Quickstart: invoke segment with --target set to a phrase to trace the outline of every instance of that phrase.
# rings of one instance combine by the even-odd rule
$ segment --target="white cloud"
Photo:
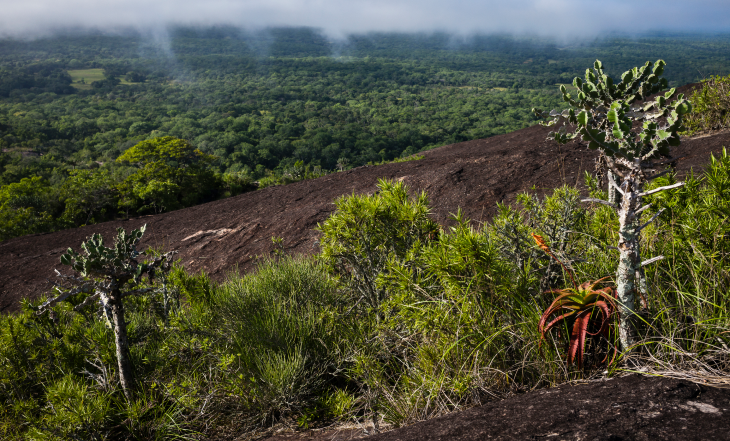
[[[0,34],[18,35],[78,26],[106,29],[132,26],[141,28],[158,27],[169,23],[210,25],[225,24],[254,28],[283,25],[316,27],[337,35],[375,31],[427,31],[440,30],[466,34],[473,32],[507,32],[558,35],[596,35],[606,31],[640,32],[650,29],[702,31],[730,31],[730,2],[717,0],[602,0],[417,0],[207,0],[0,0]]]

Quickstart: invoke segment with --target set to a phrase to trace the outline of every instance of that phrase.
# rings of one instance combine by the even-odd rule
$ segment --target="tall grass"
[[[215,291],[216,312],[221,318],[218,328],[237,357],[238,375],[244,379],[247,391],[247,400],[252,416],[264,424],[278,421],[288,415],[300,414],[306,409],[315,405],[328,388],[328,384],[338,377],[338,367],[342,364],[343,345],[351,331],[335,282],[320,263],[310,260],[285,257],[279,260],[263,260],[255,274],[245,277],[233,276]]]
[[[716,130],[727,129],[730,125],[730,76],[724,77],[717,75],[702,80],[701,88],[694,90],[690,99],[694,109],[688,116],[686,125],[688,134],[692,135]]]
[[[515,207],[502,206],[492,222],[477,227],[457,212],[453,227],[432,231],[425,195],[410,198],[400,185],[383,182],[380,194],[337,202],[337,212],[323,232],[323,253],[311,258],[279,257],[261,260],[257,270],[245,275],[231,274],[225,282],[215,285],[205,274],[191,275],[176,267],[168,284],[180,294],[181,306],[173,309],[167,321],[159,312],[160,297],[127,300],[131,351],[139,386],[136,401],[127,402],[118,386],[112,332],[96,314],[75,314],[71,304],[59,306],[55,319],[34,314],[28,307],[20,314],[0,318],[0,439],[214,439],[277,427],[308,427],[340,421],[358,422],[376,431],[386,426],[408,424],[509,395],[561,383],[638,371],[727,385],[730,372],[730,158],[725,154],[713,160],[704,174],[689,178],[686,187],[652,197],[657,209],[666,208],[656,225],[647,228],[642,246],[644,258],[663,255],[664,259],[646,267],[650,293],[641,312],[640,343],[609,366],[602,362],[605,344],[587,344],[583,369],[566,366],[567,327],[541,341],[536,324],[554,296],[546,291],[571,284],[563,268],[534,246],[530,234],[539,234],[580,283],[614,275],[617,218],[610,208],[580,204],[577,190],[565,187],[542,199],[523,194]],[[372,211],[382,219],[405,219],[418,212],[416,228],[407,222],[373,222]],[[365,301],[363,280],[378,297]],[[378,269],[374,274],[352,274],[368,267]],[[670,175],[654,185],[672,183]],[[338,244],[338,236],[355,242]]]

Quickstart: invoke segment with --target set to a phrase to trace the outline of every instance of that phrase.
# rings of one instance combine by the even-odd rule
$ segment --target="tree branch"
[[[656,188],[639,194],[638,197],[642,197],[657,193],[666,190],[680,187],[686,184],[684,183],[686,182],[680,182],[678,183],[666,186]]]
[[[86,298],[82,303],[74,307],[74,310],[78,312],[79,311],[84,307],[89,304],[93,301],[97,299],[98,299],[100,294],[98,292],[88,297],[86,297]]]
[[[78,284],[82,284],[86,283],[86,280],[70,275],[65,275],[56,269],[54,269],[55,272],[57,277],[64,279],[71,280],[77,283]]]
[[[650,208],[652,204],[651,203],[646,205],[645,205],[637,210],[635,213],[635,215],[637,215],[649,208]]]
[[[647,226],[657,219],[660,214],[666,210],[663,208],[657,212],[651,219],[644,224],[637,228],[637,233],[641,231]]]
[[[624,196],[624,192],[620,187],[615,181],[610,173],[608,175],[609,185],[615,188],[617,192],[623,196]],[[619,176],[623,178],[624,177],[615,173]]]
[[[619,208],[614,204],[610,202],[603,200],[595,198],[583,198],[585,199],[581,199],[581,202],[587,203],[588,202],[592,202],[601,204],[606,205],[612,208],[617,209]]]
[[[640,267],[643,267],[655,262],[662,260],[665,258],[664,256],[660,255],[644,261],[642,263],[641,261]]]
[[[608,168],[614,173],[622,179],[625,177],[623,173],[619,170],[613,158],[609,157],[608,156],[604,154]]]
[[[615,164],[617,163],[626,168],[630,171],[632,169],[634,164],[630,161],[625,158],[621,158],[619,157],[614,159],[614,167],[617,168]],[[621,174],[618,175],[623,179],[624,177],[625,179],[625,175]]]
[[[34,309],[38,310],[37,314],[42,314],[46,309],[51,307],[60,302],[65,300],[71,296],[82,292],[86,293],[90,292],[93,287],[93,283],[86,283],[81,286],[63,293],[56,297],[48,300]],[[56,285],[56,289],[60,292],[60,289],[58,285]]]

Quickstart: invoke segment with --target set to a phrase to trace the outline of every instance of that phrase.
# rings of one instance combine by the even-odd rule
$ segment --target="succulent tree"
[[[61,257],[61,263],[72,267],[79,276],[63,275],[56,270],[57,275],[67,283],[57,284],[55,288],[59,295],[44,302],[36,308],[39,315],[49,311],[53,319],[54,313],[51,308],[60,302],[69,300],[82,293],[87,295],[83,301],[73,308],[78,311],[95,302],[99,302],[101,314],[114,331],[117,361],[121,386],[127,399],[131,400],[133,396],[134,382],[133,369],[130,357],[123,299],[128,296],[145,294],[154,291],[154,287],[139,287],[145,274],[150,282],[168,272],[174,251],[158,256],[147,262],[137,262],[140,254],[136,248],[146,229],[146,225],[127,234],[122,228],[117,228],[117,234],[113,248],[105,247],[101,234],[94,234],[81,245],[83,252],[79,253],[70,248]]]
[[[667,89],[667,80],[661,77],[665,66],[665,61],[648,62],[640,68],[636,67],[622,74],[621,81],[617,83],[605,73],[601,62],[597,60],[592,69],[586,69],[585,79],[576,76],[573,83],[578,95],[571,95],[563,84],[559,87],[564,99],[572,108],[562,111],[543,112],[537,109],[532,110],[548,126],[553,126],[562,120],[564,124],[548,138],[563,144],[578,137],[591,148],[600,152],[608,169],[608,186],[609,200],[589,198],[582,201],[606,204],[616,210],[619,218],[619,239],[617,248],[620,254],[616,278],[616,289],[620,305],[620,342],[624,350],[630,348],[634,341],[633,321],[636,307],[635,300],[637,292],[645,295],[647,290],[643,267],[663,257],[659,256],[642,262],[640,247],[640,235],[642,230],[657,218],[660,212],[642,225],[640,215],[651,206],[644,205],[642,199],[650,194],[681,186],[682,182],[648,191],[644,190],[646,183],[663,174],[657,170],[660,165],[667,163],[670,147],[680,145],[679,132],[683,130],[683,117],[691,111],[691,104],[673,88],[650,101],[644,102],[649,96]],[[630,107],[640,101],[640,107]]]

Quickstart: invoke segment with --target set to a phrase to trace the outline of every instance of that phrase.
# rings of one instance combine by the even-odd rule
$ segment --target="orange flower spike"
[[[543,237],[542,236],[531,233],[531,234],[533,238],[536,242],[539,247],[544,251],[549,254],[551,254],[549,246],[546,243]]]
[[[574,277],[572,273],[551,251],[544,238],[541,236],[531,232],[532,237],[536,242],[539,247],[547,254],[560,264],[570,277],[574,287],[576,287],[576,283]]]

